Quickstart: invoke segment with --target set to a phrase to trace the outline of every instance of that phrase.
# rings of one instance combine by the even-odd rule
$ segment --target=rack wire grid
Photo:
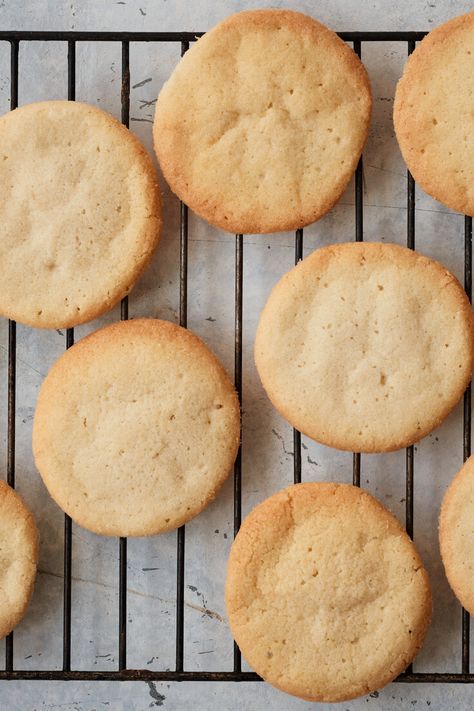
[[[261,681],[256,673],[242,670],[240,649],[234,644],[233,671],[205,671],[184,669],[185,526],[178,529],[176,548],[176,624],[175,669],[168,671],[127,669],[127,538],[119,538],[118,670],[112,671],[81,671],[71,669],[71,585],[72,563],[72,525],[70,516],[64,515],[63,645],[62,669],[46,670],[23,670],[13,668],[14,632],[6,638],[5,669],[0,671],[0,680],[203,681]],[[130,43],[164,42],[179,43],[182,56],[203,32],[100,32],[0,31],[0,41],[10,43],[10,109],[18,107],[19,48],[21,42],[56,41],[67,43],[68,100],[75,100],[76,43],[81,41],[94,42],[113,42],[121,44],[121,121],[128,128],[130,115]],[[7,483],[15,487],[16,322],[9,321],[8,339],[7,442]],[[395,681],[438,683],[474,683],[474,673],[470,673],[470,615],[462,609],[461,670],[457,673],[415,673],[411,665]],[[238,233],[235,237],[235,319],[234,380],[242,404],[243,251],[243,235]],[[341,39],[352,44],[355,52],[361,57],[363,42],[398,42],[407,44],[408,56],[427,32],[339,32]],[[179,324],[187,327],[188,207],[180,203],[180,271]],[[411,445],[406,450],[405,466],[406,480],[405,524],[408,535],[413,536],[414,449]],[[464,287],[470,301],[472,296],[472,217],[464,216]],[[409,248],[415,249],[415,181],[407,170],[407,212],[406,243]],[[355,241],[363,241],[363,185],[361,156],[355,175]],[[238,532],[241,522],[241,453],[239,449],[233,472],[234,492],[234,537]],[[471,455],[471,385],[464,394],[463,428],[463,461]],[[301,433],[293,430],[293,475],[295,484],[301,481]],[[303,228],[295,232],[295,264],[303,258]],[[353,484],[360,487],[361,461],[359,453],[353,453]],[[128,297],[121,302],[121,320],[128,320]],[[66,332],[66,349],[74,344],[74,328]]]

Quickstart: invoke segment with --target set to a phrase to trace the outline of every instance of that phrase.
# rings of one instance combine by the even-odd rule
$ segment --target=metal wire
[[[8,326],[8,386],[7,403],[8,411],[7,416],[8,420],[7,429],[7,482],[11,487],[15,488],[15,454],[16,396],[16,323],[9,319]],[[19,42],[13,39],[10,44],[10,109],[14,110],[18,105]],[[5,667],[8,672],[13,669],[14,635],[12,631],[6,638],[5,655]]]
[[[177,570],[176,593],[176,641],[175,668],[178,673],[183,671],[184,663],[184,601],[185,579],[185,526],[181,526],[177,531]],[[179,282],[180,286],[179,301],[179,322],[182,327],[187,327],[187,301],[188,279],[188,207],[181,201],[180,206],[180,275]],[[183,56],[189,48],[189,41],[184,39],[181,43],[181,56]]]
[[[464,266],[464,287],[469,300],[472,301],[472,217],[465,217],[464,229],[464,247],[465,253]],[[471,456],[471,386],[470,384],[464,395],[463,410],[463,461],[465,461]],[[462,674],[468,674],[470,670],[470,614],[464,609],[462,609]]]
[[[191,32],[157,32],[97,31],[21,31],[1,30],[0,35],[0,40],[11,41],[66,41],[70,40],[79,41],[108,42],[193,42],[205,33],[201,31]],[[424,31],[374,31],[370,32],[356,31],[343,31],[337,33],[342,40],[349,42],[396,42],[420,41],[428,33]]]
[[[406,450],[406,470],[405,515],[405,524],[408,535],[413,539],[413,503],[414,481],[414,448],[412,444]],[[415,248],[415,183],[413,178],[409,171],[407,171],[407,246],[410,250]],[[408,56],[414,51],[416,45],[414,40],[408,41]]]
[[[243,301],[243,235],[238,233],[235,237],[235,293],[234,316],[234,383],[242,409],[242,373],[243,359],[242,355]],[[242,513],[242,444],[240,444],[234,466],[234,538],[240,529]],[[241,673],[241,653],[235,641],[233,647],[233,668],[235,673]],[[242,423],[240,429],[240,437],[242,441]]]
[[[63,643],[63,670],[14,670],[13,633],[6,638],[5,670],[0,671],[0,679],[71,680],[208,681],[260,681],[256,673],[242,671],[240,650],[234,645],[233,671],[184,671],[185,528],[180,528],[177,533],[176,628],[176,661],[174,670],[152,671],[145,669],[127,669],[127,539],[119,539],[119,631],[118,671],[71,670],[71,590],[72,568],[72,521],[65,515],[64,532]],[[67,41],[68,99],[75,100],[76,46],[77,41],[120,42],[122,53],[121,120],[128,127],[130,118],[130,42],[180,42],[182,55],[189,48],[189,44],[204,33],[177,32],[28,32],[0,31],[0,41],[9,41],[11,49],[10,69],[11,73],[10,101],[12,110],[18,106],[18,77],[20,41]],[[9,320],[8,339],[8,418],[7,441],[7,480],[10,485],[15,485],[16,323]],[[243,235],[235,235],[235,319],[234,370],[235,386],[242,403],[243,271]],[[474,683],[474,674],[469,674],[470,617],[463,609],[462,618],[462,669],[460,673],[413,673],[411,667],[396,680],[405,682],[452,683]],[[188,208],[181,202],[180,217],[179,323],[187,326],[188,252]],[[354,43],[354,51],[361,57],[362,42],[402,41],[408,43],[408,52],[412,53],[416,42],[424,38],[425,32],[341,32],[340,38]],[[406,452],[406,529],[413,536],[414,449],[410,446]],[[355,241],[363,241],[363,163],[361,157],[355,175]],[[234,536],[239,531],[242,515],[242,461],[240,448],[234,468]],[[472,218],[466,217],[464,225],[465,269],[464,281],[466,293],[472,297]],[[412,176],[407,174],[407,246],[413,249],[415,245],[415,186]],[[471,454],[471,390],[469,386],[464,398],[463,460]],[[301,433],[293,430],[293,478],[296,483],[301,481]],[[353,453],[353,483],[360,486],[361,468],[360,453]],[[303,229],[295,233],[295,264],[303,257]],[[121,320],[128,319],[128,298],[121,302]],[[67,329],[66,348],[74,344],[74,330]]]
[[[301,447],[301,433],[297,430],[293,428],[293,475],[294,483],[296,484],[301,482],[302,472]],[[298,229],[295,233],[295,265],[303,259],[303,229]]]
[[[127,539],[120,536],[119,543],[119,647],[118,653],[119,669],[121,671],[126,670],[127,662],[127,546]],[[121,64],[121,121],[127,128],[129,127],[130,105],[130,71],[129,62],[130,56],[128,40],[123,40],[121,47],[122,53]],[[128,320],[129,315],[128,302],[128,295],[121,302],[121,321]]]
[[[0,680],[18,680],[77,681],[137,681],[200,682],[255,682],[262,681],[261,677],[253,672],[215,671],[187,671],[179,672],[167,670],[163,671],[143,669],[128,669],[121,671],[109,670],[105,671],[73,670],[66,672],[59,670],[24,670],[0,671]],[[409,683],[444,683],[453,684],[460,683],[469,684],[474,683],[474,674],[452,673],[428,673],[405,673],[396,678],[394,682]]]
[[[297,429],[293,428],[293,480],[295,484],[301,483],[302,479],[301,433]],[[295,233],[295,266],[303,259],[303,229],[298,229]]]
[[[71,626],[72,604],[72,522],[69,516],[65,513],[64,521],[63,581],[63,671],[69,671],[71,668]],[[76,51],[76,46],[74,40],[69,40],[67,46],[68,78],[68,100],[75,101],[75,88],[76,80],[75,73]],[[66,349],[69,349],[74,343],[74,328],[68,328],[66,332]]]
[[[355,173],[355,241],[359,242],[363,241],[363,159],[361,155]],[[356,451],[353,455],[353,474],[352,472],[353,485],[360,487],[361,473],[361,454]],[[355,39],[353,45],[354,51],[361,59],[361,39]]]

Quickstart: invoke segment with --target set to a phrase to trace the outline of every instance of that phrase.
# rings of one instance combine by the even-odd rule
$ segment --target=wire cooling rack
[[[241,656],[238,647],[234,644],[233,671],[207,671],[184,669],[185,526],[177,530],[176,571],[175,669],[168,671],[127,669],[127,538],[119,539],[119,611],[117,632],[118,668],[114,671],[71,670],[71,608],[72,530],[71,519],[65,514],[64,525],[64,556],[62,670],[23,670],[14,668],[14,633],[6,638],[5,669],[0,671],[0,679],[34,680],[213,681],[259,681],[260,677],[252,672],[242,671]],[[130,110],[130,43],[164,42],[180,43],[182,55],[202,33],[180,32],[54,32],[0,31],[0,42],[10,43],[10,109],[18,107],[19,43],[42,41],[57,41],[67,43],[68,100],[75,100],[76,42],[120,42],[122,51],[121,118],[124,125],[129,126]],[[11,487],[15,485],[16,341],[16,323],[9,320],[8,341],[8,379],[7,480]],[[470,616],[462,610],[461,669],[458,673],[416,673],[411,666],[396,680],[406,682],[451,683],[474,683],[474,674],[470,672]],[[243,235],[235,235],[235,327],[234,376],[236,389],[242,403],[243,250]],[[342,32],[338,35],[345,41],[351,43],[360,58],[363,42],[395,42],[406,43],[409,55],[426,32]],[[180,211],[180,291],[179,324],[187,327],[187,296],[188,208],[181,202]],[[412,446],[406,449],[406,505],[405,520],[407,533],[413,537],[414,450]],[[465,216],[464,221],[464,288],[470,300],[472,295],[472,218]],[[355,241],[363,241],[363,194],[361,157],[355,176]],[[415,249],[415,182],[407,171],[407,247]],[[241,451],[239,451],[234,468],[234,536],[238,531],[241,521]],[[467,459],[471,452],[471,385],[464,396],[463,435],[463,459]],[[293,474],[295,483],[301,482],[301,434],[294,429]],[[303,229],[295,232],[295,264],[303,258]],[[360,486],[361,464],[359,453],[353,453],[353,484]],[[128,301],[126,297],[121,304],[121,319],[128,319]],[[74,344],[74,329],[67,329],[66,349]]]

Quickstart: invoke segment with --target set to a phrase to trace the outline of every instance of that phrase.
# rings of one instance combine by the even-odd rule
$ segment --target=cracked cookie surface
[[[335,33],[306,15],[288,10],[258,10],[233,14],[203,36],[185,54],[158,96],[154,126],[155,149],[164,175],[172,190],[192,209],[211,223],[230,232],[261,233],[299,228],[316,220],[326,213],[340,197],[354,171],[367,136],[371,109],[370,87],[366,71],[356,54]]]
[[[51,495],[62,509],[81,525],[99,534],[119,536],[151,535],[178,527],[199,513],[213,498],[230,471],[238,449],[240,433],[239,400],[222,365],[200,339],[191,332],[169,322],[151,319],[138,319],[106,327],[81,340],[63,354],[51,369],[40,390],[33,427],[33,450],[37,467]]]
[[[50,328],[70,327],[90,320],[108,311],[129,292],[149,262],[159,239],[161,224],[161,203],[156,173],[150,158],[136,137],[110,115],[95,107],[80,102],[50,101],[24,105],[0,118],[0,189],[2,196],[0,211],[0,314],[35,327]]]
[[[246,517],[231,549],[226,584],[226,603],[230,628],[247,662],[267,681],[283,691],[313,701],[342,701],[371,692],[385,685],[403,671],[421,648],[431,617],[431,596],[428,575],[412,542],[396,518],[367,492],[347,484],[306,483],[291,486],[266,499]]]
[[[339,449],[360,452],[390,451],[413,444],[438,426],[460,399],[471,377],[474,358],[474,321],[470,303],[458,280],[440,263],[398,245],[382,243],[348,243],[318,249],[283,276],[274,288],[261,314],[255,341],[255,360],[263,386],[276,409],[295,427],[316,441]]]

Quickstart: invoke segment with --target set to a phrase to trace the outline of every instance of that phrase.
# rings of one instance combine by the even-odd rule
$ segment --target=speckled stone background
[[[457,14],[474,8],[468,0],[247,0],[180,0],[87,0],[60,2],[41,0],[1,0],[0,7],[1,29],[110,30],[205,30],[235,10],[265,6],[289,7],[305,11],[337,30],[427,30]],[[66,346],[63,332],[37,331],[18,326],[17,488],[35,512],[41,532],[42,544],[38,580],[31,608],[15,635],[15,666],[28,669],[61,668],[63,515],[50,500],[33,466],[30,441],[35,399],[44,374]],[[292,234],[244,237],[244,359],[243,514],[257,502],[292,480],[292,429],[271,408],[257,379],[252,358],[252,343],[258,315],[272,285],[293,263],[294,245]],[[284,695],[264,684],[0,682],[0,710],[139,711],[155,707],[209,711],[305,709],[311,705]],[[437,514],[443,493],[462,461],[462,414],[460,406],[438,430],[415,447],[415,539],[432,577],[436,611],[426,645],[416,662],[416,671],[460,671],[460,610],[444,578],[437,543]],[[231,669],[233,644],[226,625],[223,595],[225,563],[232,537],[232,482],[228,482],[214,504],[186,528],[185,669]],[[374,95],[374,115],[364,163],[364,239],[404,242],[406,238],[406,176],[391,122],[394,90],[406,56],[406,44],[363,44],[363,59],[370,73]],[[171,534],[128,542],[128,666],[155,669],[174,667],[175,565],[176,535]],[[73,669],[116,669],[118,641],[118,541],[101,538],[73,526]],[[191,216],[189,235],[189,324],[218,354],[231,371],[233,363],[233,275],[234,239]],[[146,315],[178,320],[178,201],[164,188],[165,232],[154,262],[130,297],[130,316]],[[179,46],[171,44],[131,45],[131,128],[151,148],[151,124],[157,92],[178,60]],[[120,115],[120,45],[80,43],[77,48],[77,97]],[[312,705],[338,711],[369,709],[471,709],[474,691],[472,687],[393,684],[378,694],[340,705]],[[461,278],[463,273],[463,219],[417,191],[416,242],[420,250],[443,262]],[[21,46],[19,102],[66,97],[66,47],[60,43],[26,43]],[[362,456],[362,482],[404,520],[404,451],[380,456]],[[354,239],[354,190],[353,183],[330,215],[305,231],[305,255],[318,246]],[[303,438],[303,479],[352,481],[351,455],[330,450]],[[6,411],[7,323],[0,322],[0,477],[5,475],[6,447]],[[9,46],[0,42],[0,111],[9,109]],[[117,309],[104,319],[77,329],[76,338],[120,317]]]

